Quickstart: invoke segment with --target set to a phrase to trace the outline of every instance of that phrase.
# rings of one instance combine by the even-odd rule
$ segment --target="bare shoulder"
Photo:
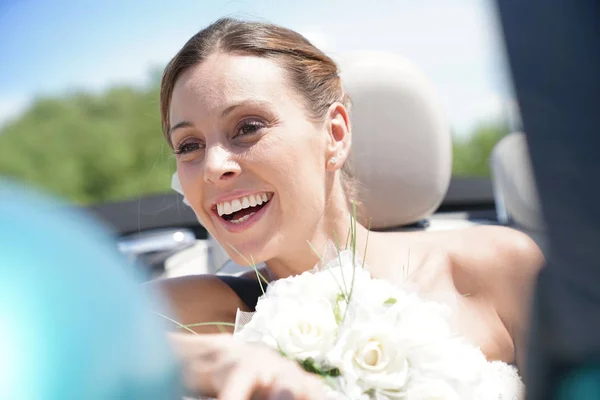
[[[421,258],[426,259],[433,258],[444,259],[446,264],[451,265],[457,272],[471,276],[475,280],[492,285],[496,284],[499,277],[510,279],[524,278],[536,276],[545,259],[536,243],[528,235],[511,228],[499,226],[477,226],[471,228],[442,231],[426,232],[396,233],[388,236],[389,240],[385,243],[389,247],[413,249],[412,255],[420,254]]]
[[[499,226],[480,226],[467,229],[447,232],[448,249],[454,262],[457,266],[465,269],[493,285],[497,278],[515,279],[520,278],[527,279],[536,276],[544,261],[543,254],[533,239],[521,232],[511,228]]]
[[[514,229],[503,227],[486,226],[469,229],[459,233],[450,242],[454,244],[451,254],[453,269],[479,292],[480,298],[492,305],[507,331],[513,339],[518,365],[524,366],[525,344],[531,305],[536,278],[544,263],[544,256],[535,242],[527,235]]]
[[[165,296],[171,311],[171,318],[184,325],[211,322],[222,322],[233,323],[238,309],[247,310],[244,304],[230,287],[215,275],[193,275],[156,281],[146,284]],[[221,332],[222,328],[214,326],[204,326],[192,328],[199,333],[214,333]]]
[[[507,347],[516,352],[518,364],[523,365],[524,340],[529,318],[529,307],[536,277],[544,262],[544,258],[537,244],[527,235],[511,228],[496,226],[478,226],[472,228],[443,231],[406,233],[395,235],[389,239],[396,243],[396,248],[409,247],[419,252],[417,261],[424,270],[433,270],[439,280],[433,279],[432,282],[450,282],[460,294],[469,294],[465,299],[465,315],[476,315],[475,319],[488,322],[479,340],[486,343],[492,340],[489,354],[500,354],[503,360],[510,360],[512,356],[506,355]],[[510,336],[510,345],[506,343],[503,332]]]

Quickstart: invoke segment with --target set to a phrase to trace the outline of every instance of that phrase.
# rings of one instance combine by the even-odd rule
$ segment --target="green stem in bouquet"
[[[356,253],[357,231],[357,226],[356,221],[357,213],[356,204],[357,203],[353,202],[353,212],[351,218],[352,240],[352,245],[353,263],[353,267],[355,264]]]
[[[202,323],[199,323],[187,324],[183,326],[189,328],[193,327],[212,326],[224,326],[235,327],[236,325],[235,323],[221,322],[206,322]]]
[[[257,276],[257,279],[259,283],[262,293],[265,294],[265,290],[263,286],[263,281],[267,286],[270,282],[261,274],[256,265],[253,259],[252,254],[251,256],[250,254],[251,260],[249,260],[240,252],[232,245],[230,244],[228,245],[247,263],[251,265]]]
[[[356,208],[356,204],[357,203],[353,202],[353,213],[350,220],[351,224],[352,234],[352,279],[351,288],[348,301],[349,302],[352,296],[354,287],[355,277],[356,269],[355,271],[356,249],[356,235],[357,237],[356,229],[357,231],[356,224],[356,217],[357,213]]]
[[[323,256],[319,254],[317,250],[311,242],[307,240],[307,242],[309,246],[313,252],[319,259],[322,266],[324,267],[324,265],[323,265],[325,262]],[[330,272],[334,280],[340,291],[341,292],[343,292],[343,290],[341,286],[337,280],[336,281],[335,277],[331,271]]]
[[[340,370],[334,367],[329,368],[325,368],[322,366],[312,358],[308,358],[303,360],[297,360],[304,370],[310,373],[316,374],[322,377],[336,377],[341,375]]]
[[[225,332],[224,326],[236,327],[235,323],[221,322],[209,322],[189,324],[183,324],[158,312],[153,312],[157,315],[171,322],[176,325],[180,328],[186,330],[195,335],[199,335],[195,331],[189,328],[195,327],[208,326],[217,326],[223,332]]]
[[[347,249],[349,244],[351,233],[351,229],[348,229],[345,245],[346,250]]]
[[[323,256],[319,254],[317,249],[314,246],[308,239],[307,242],[309,246],[315,255],[319,258],[321,265],[325,264],[324,263],[324,259]]]
[[[324,368],[312,358],[308,358],[303,360],[294,358],[289,356],[278,344],[277,350],[281,356],[288,359],[293,360],[299,364],[306,372],[312,373],[318,375],[326,380],[331,379],[342,375],[339,369],[335,367]]]
[[[203,323],[198,323],[188,324],[184,325],[184,327],[189,328],[195,327],[210,326],[216,326],[222,334],[223,333],[227,333],[226,329],[223,327],[227,326],[235,328],[236,324],[232,323],[224,322],[205,322]]]
[[[352,279],[350,292],[348,297],[348,303],[352,297],[355,281],[355,276],[356,272],[355,267],[356,263],[357,239],[357,213],[356,204],[357,203],[353,202],[353,212],[350,218],[350,230],[352,233],[352,260],[353,258],[352,267]],[[364,268],[370,228],[370,222],[369,225],[369,229],[367,232],[366,242],[365,244],[364,255],[362,263],[362,268]]]
[[[349,303],[349,297],[348,299],[349,292],[347,288],[346,280],[344,274],[344,270],[342,267],[341,251],[342,251],[339,244],[339,240],[336,232],[334,231],[333,233],[337,252],[340,269],[341,276],[344,287],[344,291],[343,292],[346,297],[346,298]]]
[[[265,294],[265,290],[263,286],[263,280],[267,286],[269,282],[267,279],[259,272],[255,262],[252,255],[250,255],[252,265],[257,277],[262,293]]]
[[[185,325],[182,324],[160,313],[157,312],[153,312],[157,315],[173,323],[181,328],[186,330],[190,332],[195,335],[199,335],[197,333]]]
[[[369,222],[369,224],[368,224],[364,251],[362,263],[362,267],[364,270],[367,255],[367,251],[369,239],[369,235],[370,235],[372,219],[370,217]]]
[[[409,247],[408,251],[407,260],[407,264],[402,266],[404,275],[404,281],[402,285],[406,284],[409,280],[413,274],[417,272],[417,269],[412,272],[410,272],[410,260],[411,250]]]

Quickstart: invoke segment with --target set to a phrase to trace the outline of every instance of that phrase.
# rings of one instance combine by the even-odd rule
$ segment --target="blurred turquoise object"
[[[556,399],[563,400],[595,400],[600,399],[600,364],[597,365],[587,366],[569,371],[568,375],[564,376],[559,385]]]
[[[109,234],[96,222],[64,205],[11,184],[0,182],[0,399],[15,400],[177,399],[182,397],[176,361],[167,344],[163,321],[152,312],[163,308],[160,299],[144,290],[138,283],[130,265],[122,258]]]

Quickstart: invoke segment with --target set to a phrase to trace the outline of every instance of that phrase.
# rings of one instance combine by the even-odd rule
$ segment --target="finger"
[[[259,372],[255,373],[252,369],[236,367],[235,369],[231,371],[226,382],[221,389],[217,400],[249,400],[253,398],[253,395],[268,386],[267,381]]]
[[[289,399],[298,400],[323,400],[325,397],[324,383],[321,379],[302,370],[296,363],[286,359],[283,365],[282,363],[273,374],[273,379],[268,388],[269,395],[268,400],[285,400]]]
[[[186,389],[192,394],[206,396],[214,396],[218,392],[220,376],[226,375],[231,366],[232,365],[226,363],[217,365],[208,363],[201,359],[193,358],[189,358],[182,363],[182,373],[183,383]]]
[[[306,380],[301,378],[305,377],[294,376],[294,377],[288,375],[285,381],[281,380],[271,388],[269,400],[286,400],[290,399],[297,400],[322,400],[326,398],[326,393],[320,381]]]
[[[325,383],[323,378],[301,371],[302,379],[298,379],[295,381],[299,383],[300,390],[298,399],[309,400],[315,400],[317,399],[322,400],[326,398],[327,392],[325,388]]]
[[[268,400],[298,400],[301,398],[296,395],[289,389],[283,389],[277,388],[273,390],[268,398]]]
[[[187,391],[200,395],[214,395],[224,380],[224,378],[235,363],[232,358],[232,354],[223,352],[221,346],[216,346],[213,344],[208,346],[197,338],[190,335],[174,335],[169,338],[174,345],[178,350],[180,361],[183,383]]]

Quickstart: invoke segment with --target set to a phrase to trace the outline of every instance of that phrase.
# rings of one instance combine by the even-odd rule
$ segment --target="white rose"
[[[344,264],[341,266],[333,266],[317,273],[320,277],[322,279],[335,287],[339,290],[341,289],[346,293],[354,293],[360,290],[360,288],[368,284],[372,279],[368,271],[359,267],[354,268],[349,264]]]
[[[298,295],[305,297],[310,297],[316,293],[320,297],[324,295],[323,289],[327,289],[326,283],[321,281],[314,273],[308,271],[299,275],[291,276],[287,278],[279,279],[269,284],[266,292],[265,297],[294,297]]]
[[[379,392],[385,392],[388,398],[403,398],[403,389],[407,382],[409,375],[409,365],[405,351],[405,346],[397,340],[398,333],[394,326],[387,323],[386,319],[354,318],[358,314],[353,312],[352,319],[341,333],[335,348],[328,355],[329,362],[338,367],[345,378],[351,381],[356,381],[363,391],[373,389]]]
[[[248,341],[260,341],[280,350],[290,357],[300,359],[313,358],[318,361],[332,348],[337,334],[337,325],[331,304],[327,298],[317,298],[311,299],[278,297],[271,299],[265,299],[262,303],[262,307],[256,311],[252,319],[237,335]]]
[[[387,312],[396,312],[396,326],[398,338],[406,347],[406,355],[409,360],[411,368],[434,375],[441,379],[458,380],[466,384],[474,384],[478,381],[480,372],[486,362],[485,357],[481,351],[451,330],[446,317],[445,309],[434,303],[420,301],[407,305],[398,304],[399,310],[391,310]]]
[[[339,321],[345,315],[346,305],[346,300],[349,296],[364,290],[362,288],[369,284],[372,280],[368,272],[360,268],[355,268],[351,267],[351,260],[345,260],[350,257],[346,255],[342,268],[331,263],[326,269],[320,271],[306,272],[300,275],[278,280],[272,283],[269,287],[266,293],[258,302],[256,307],[257,313],[263,307],[262,303],[266,300],[275,298],[310,299],[324,298],[328,299],[332,307],[335,311]]]
[[[316,298],[327,297],[333,304],[340,293],[348,293],[351,289],[353,272],[352,268],[342,268],[336,267],[330,269],[314,272],[305,272],[299,275],[277,280],[270,284],[264,297],[259,300],[257,307],[259,307],[262,299],[271,297],[306,298]],[[357,284],[366,279],[370,279],[368,272],[361,270],[354,271],[354,282]]]

